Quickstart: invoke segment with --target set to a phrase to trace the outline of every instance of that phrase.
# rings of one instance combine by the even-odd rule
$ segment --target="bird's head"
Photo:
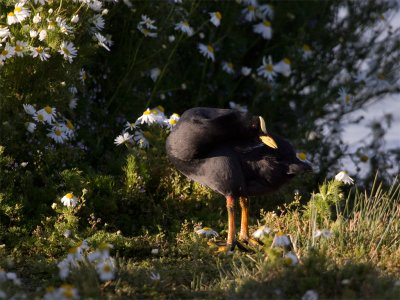
[[[266,145],[271,148],[276,149],[278,148],[278,146],[275,140],[269,134],[266,128],[266,124],[264,119],[262,118],[264,117],[259,116],[259,122],[260,134],[259,136],[261,141]]]

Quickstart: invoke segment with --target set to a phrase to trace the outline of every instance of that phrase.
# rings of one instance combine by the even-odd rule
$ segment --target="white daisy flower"
[[[319,297],[318,293],[313,290],[307,290],[305,294],[302,296],[301,300],[318,300],[319,298]]]
[[[281,232],[278,232],[275,236],[273,240],[272,247],[286,247],[291,245],[291,242],[289,237]]]
[[[273,19],[274,15],[274,13],[273,9],[270,5],[266,4],[264,4],[257,7],[257,12],[259,13],[259,17],[262,19],[269,18],[269,19]]]
[[[188,36],[192,36],[194,33],[194,31],[192,27],[190,27],[189,23],[186,21],[181,21],[175,25],[175,30],[178,30],[182,32],[187,34]]]
[[[7,43],[3,50],[1,50],[0,55],[0,62],[4,62],[7,59],[11,58],[15,53],[15,48]]]
[[[110,250],[115,247],[111,244],[105,242],[101,242],[95,251],[87,255],[89,261],[92,262],[98,260],[104,260],[110,257]]]
[[[209,14],[211,18],[210,17],[210,22],[216,26],[216,27],[220,26],[220,23],[222,18],[222,14],[218,11],[214,12],[209,13]]]
[[[287,58],[285,58],[279,62],[278,63],[274,65],[274,70],[279,73],[286,77],[290,76],[291,72],[291,61]]]
[[[198,235],[203,236],[208,238],[210,237],[214,237],[218,236],[218,233],[211,228],[207,227],[202,227],[204,228],[196,229],[195,231]]]
[[[354,184],[354,180],[348,175],[346,171],[341,171],[335,176],[335,180],[343,182],[345,184],[351,185]]]
[[[121,135],[117,136],[114,140],[114,144],[118,145],[117,146],[122,144],[129,143],[133,140],[132,139],[133,136],[126,132],[125,132]]]
[[[30,10],[28,8],[24,7],[25,3],[26,2],[21,2],[16,4],[13,12],[19,23],[20,23],[28,17],[29,17],[30,14]]]
[[[39,40],[42,41],[46,39],[47,37],[47,31],[45,29],[41,29],[43,30],[40,30],[39,35]]]
[[[143,20],[138,23],[143,26],[143,25],[148,29],[153,30],[157,30],[157,27],[154,25],[153,25],[155,22],[156,21],[149,18],[145,15],[141,15],[141,19]]]
[[[321,237],[323,237],[327,239],[331,238],[333,234],[331,230],[325,229],[316,229],[314,233],[314,237],[316,238]]]
[[[112,44],[111,40],[107,39],[106,37],[99,33],[95,33],[95,36],[97,40],[99,45],[106,49],[107,51],[111,51],[110,50],[109,46],[111,45],[111,42]]]
[[[38,36],[38,32],[35,30],[30,30],[29,33],[31,38],[36,38]]]
[[[78,23],[80,19],[79,20],[79,15],[75,14],[77,15],[73,15],[71,18],[71,22],[76,24],[77,23]]]
[[[69,139],[68,138],[67,136],[60,126],[54,126],[47,135],[49,137],[53,139],[56,143],[63,144],[65,140]]]
[[[73,43],[71,42],[67,42],[63,41],[60,46],[60,48],[58,52],[62,55],[63,55],[64,59],[69,61],[69,63],[72,63],[73,57],[74,59],[77,55],[77,51]]]
[[[86,240],[84,240],[80,242],[75,246],[73,247],[68,250],[68,254],[66,260],[70,262],[80,261],[84,260],[84,256],[83,253],[85,249],[86,251],[89,247]]]
[[[271,56],[268,56],[268,62],[266,58],[267,57],[263,57],[263,64],[257,69],[257,73],[258,75],[268,79],[268,81],[273,82],[277,74],[276,73],[273,65]]]
[[[40,58],[41,61],[46,61],[49,57],[50,59],[50,54],[46,51],[49,51],[49,48],[44,48],[41,46],[37,47],[32,47],[31,49],[31,53],[32,57],[36,57]]]
[[[173,113],[170,117],[170,119],[175,119],[173,120],[179,121],[180,117],[180,115],[176,113]]]
[[[25,124],[28,132],[33,133],[36,129],[36,124],[31,122],[29,122],[25,123]]]
[[[46,121],[45,114],[42,109],[41,111],[36,112],[33,116],[33,119],[37,122],[41,123],[45,123]]]
[[[56,112],[56,108],[51,107],[47,105],[46,107],[42,108],[42,109],[37,111],[37,114],[43,113],[44,117],[45,117],[45,121],[50,124],[52,124],[55,120]]]
[[[57,24],[60,29],[60,32],[67,35],[73,32],[73,27],[69,26],[66,21],[62,18],[61,17],[57,17],[56,20]]]
[[[69,105],[68,105],[71,110],[74,110],[77,106],[78,98],[75,97],[73,98],[69,101]]]
[[[231,75],[235,74],[234,66],[233,63],[229,62],[224,62],[226,61],[222,62],[222,69],[227,73]]]
[[[128,121],[127,121],[125,126],[125,130],[127,131],[129,130],[133,131],[136,130],[137,127],[135,123],[131,123]]]
[[[7,24],[10,25],[15,24],[19,22],[14,13],[15,12],[9,12],[7,15]]]
[[[89,7],[94,11],[98,12],[101,11],[102,7],[102,2],[98,0],[93,0],[89,1],[85,0],[87,1],[82,1],[88,3]],[[80,2],[82,2],[81,0]]]
[[[206,44],[199,43],[198,46],[198,48],[201,54],[207,58],[211,59],[214,63],[215,59],[214,52],[215,52],[213,46],[209,44],[210,45],[204,45]]]
[[[32,18],[34,24],[36,24],[40,23],[42,19],[39,13],[37,13],[33,18],[33,20]]]
[[[14,49],[15,51],[16,56],[21,57],[23,57],[25,49],[27,48],[28,44],[27,42],[21,41],[16,41],[16,44]]]
[[[75,207],[77,205],[78,201],[77,197],[74,196],[72,192],[68,193],[62,197],[61,201],[64,206],[71,207]]]
[[[294,266],[298,264],[299,260],[297,256],[294,252],[290,251],[286,253],[285,253],[284,257],[284,261],[286,265],[290,266]]]
[[[150,109],[148,109],[142,113],[144,114],[138,118],[135,123],[136,125],[141,124],[147,124],[149,125],[154,123],[157,122],[156,116],[154,115]]]
[[[158,36],[157,32],[153,32],[146,28],[145,28],[140,24],[138,24],[137,29],[146,37],[156,38]]]
[[[307,60],[308,59],[312,57],[313,53],[313,52],[311,48],[308,44],[304,44],[302,48],[303,54],[303,59]]]
[[[95,15],[92,19],[92,21],[91,21],[93,25],[94,25],[97,30],[101,31],[103,30],[105,26],[105,22],[103,16],[99,14]]]
[[[140,148],[148,148],[149,146],[150,145],[148,141],[145,137],[143,133],[139,130],[136,130],[134,134],[134,138],[133,138]]]
[[[168,37],[168,41],[171,43],[175,41],[175,36],[171,35],[169,36]]]
[[[246,105],[241,105],[236,103],[232,101],[229,102],[229,106],[231,109],[235,109],[241,112],[245,113],[249,110],[248,109]]]
[[[167,129],[171,129],[177,124],[177,120],[175,119],[170,119],[172,118],[164,120],[164,122],[166,125]]]
[[[264,20],[264,21],[253,26],[253,31],[256,33],[261,34],[264,39],[268,39],[268,40],[272,38],[272,31],[271,22],[267,21],[269,20]]]
[[[55,29],[56,28],[56,24],[53,20],[49,19],[47,19],[47,25],[48,23],[47,27],[48,31],[49,29],[50,31]]]
[[[252,70],[251,68],[244,66],[241,68],[241,71],[242,75],[247,76],[249,76],[251,74]]]
[[[160,274],[156,272],[157,273],[151,272],[150,275],[150,279],[153,281],[159,281],[161,277],[160,278]]]
[[[260,227],[252,234],[253,237],[257,239],[261,239],[268,235],[272,232],[272,230],[271,228],[264,225]]]
[[[74,126],[70,120],[66,119],[66,122],[61,124],[60,125],[61,130],[63,131],[68,138],[72,138],[74,134]]]
[[[8,27],[1,27],[0,25],[0,38],[3,43],[10,35],[10,32]]]
[[[255,21],[256,19],[256,6],[250,5],[248,6],[242,10],[242,15],[244,15],[245,20],[249,22]]]
[[[339,89],[339,96],[338,100],[339,100],[345,105],[350,105],[354,97],[350,94],[349,94],[347,89],[342,87],[342,88]]]
[[[107,281],[111,280],[115,278],[115,269],[116,269],[114,261],[112,258],[108,258],[108,259],[102,261],[96,265],[96,269],[98,274],[101,281]]]
[[[150,70],[149,73],[150,77],[154,82],[157,81],[158,76],[160,75],[161,71],[159,68],[154,68]]]
[[[68,276],[70,272],[70,262],[67,260],[65,259],[61,261],[57,264],[57,266],[59,269],[59,275],[60,279],[65,280]]]

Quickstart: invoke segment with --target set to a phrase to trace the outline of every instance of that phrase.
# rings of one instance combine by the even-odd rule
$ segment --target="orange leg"
[[[249,201],[248,198],[244,197],[240,197],[241,215],[241,226],[239,238],[243,241],[247,241],[249,240],[248,229],[248,205]]]
[[[236,242],[235,239],[235,218],[234,207],[235,203],[234,202],[234,198],[231,196],[226,196],[226,202],[228,214],[228,229],[227,248],[231,251],[234,247]]]

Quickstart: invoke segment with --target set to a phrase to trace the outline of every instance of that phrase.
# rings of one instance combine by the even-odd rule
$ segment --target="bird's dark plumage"
[[[298,159],[292,146],[285,140],[279,136],[267,133],[260,118],[235,110],[227,109],[205,108],[200,107],[186,110],[168,137],[166,145],[167,155],[176,168],[189,178],[206,186],[230,199],[264,194],[276,189],[286,182],[296,174],[306,171],[311,171],[310,165]],[[274,141],[277,147],[272,147],[262,142],[260,136],[267,136]],[[247,232],[243,235],[247,236]]]

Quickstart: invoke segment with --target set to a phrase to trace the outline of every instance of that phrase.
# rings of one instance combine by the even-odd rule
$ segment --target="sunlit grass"
[[[48,250],[45,241],[40,241],[40,234],[28,240],[21,240],[18,248],[11,249],[3,246],[0,250],[2,258],[1,266],[4,271],[0,277],[0,288],[8,297],[20,293],[33,297],[42,297],[49,293],[68,293],[76,292],[82,298],[93,298],[116,299],[128,297],[139,298],[252,298],[300,298],[307,292],[308,296],[317,294],[322,298],[358,298],[373,297],[396,299],[400,296],[400,249],[399,245],[400,223],[400,185],[395,179],[392,186],[385,190],[376,180],[370,192],[358,190],[354,187],[344,186],[340,181],[331,180],[321,185],[318,192],[313,193],[310,200],[304,204],[304,197],[296,192],[291,203],[281,208],[279,213],[262,212],[259,222],[268,226],[273,230],[262,238],[264,245],[251,245],[252,252],[244,253],[237,250],[232,254],[219,253],[207,243],[208,239],[195,233],[196,222],[185,222],[178,233],[146,235],[135,238],[126,237],[118,233],[107,233],[103,231],[93,231],[87,239],[89,247],[96,249],[106,242],[113,245],[110,251],[115,263],[115,277],[111,280],[102,281],[94,264],[85,258],[73,268],[65,280],[58,276],[57,263],[66,258],[69,247],[80,234],[76,233],[60,246],[63,251],[53,245],[57,243],[50,238]],[[291,250],[299,259],[298,263],[289,263],[284,256],[287,251],[279,247],[271,247],[276,233],[288,235],[293,245]],[[4,277],[7,272],[15,272],[21,284],[14,284],[12,280]],[[38,247],[29,248],[32,243]]]

